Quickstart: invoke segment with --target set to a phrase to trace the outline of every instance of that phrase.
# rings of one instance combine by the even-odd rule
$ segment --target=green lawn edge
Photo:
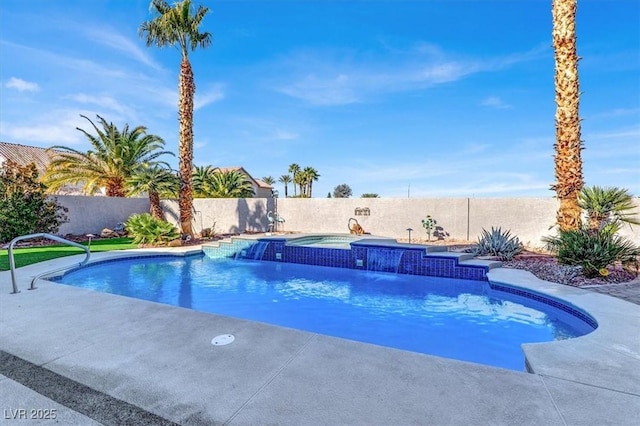
[[[84,253],[81,249],[73,246],[61,244],[24,248],[15,248],[13,251],[16,269],[17,268],[53,259]],[[134,249],[139,247],[133,243],[133,238],[123,237],[118,238],[104,239],[91,241],[90,250],[92,253],[116,250]],[[8,248],[0,250],[0,271],[7,271],[10,269],[8,253]],[[87,241],[79,244],[87,246]]]

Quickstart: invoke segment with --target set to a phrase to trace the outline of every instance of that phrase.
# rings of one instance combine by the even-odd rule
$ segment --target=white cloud
[[[536,193],[547,196],[552,195],[549,182],[536,182],[531,175],[532,179],[528,179],[521,182],[509,182],[499,181],[473,185],[449,187],[445,188],[412,189],[412,196],[421,197],[434,197],[443,196],[450,197],[454,196],[463,197],[488,196],[512,196],[520,194],[529,194]]]
[[[352,84],[350,80],[353,80],[346,74],[319,77],[313,74],[308,74],[296,82],[281,86],[276,90],[289,96],[307,101],[316,105],[338,105],[354,103],[359,101],[358,97],[355,93],[355,86],[358,83]]]
[[[134,42],[124,36],[110,29],[103,28],[101,29],[92,28],[85,29],[85,31],[91,39],[114,49],[122,52],[147,66],[152,68],[155,70],[163,70],[162,66],[155,62],[148,52],[149,50],[142,49],[139,44],[139,39]]]
[[[398,53],[395,58],[382,58],[378,60],[354,60],[352,52],[339,52],[303,51],[292,53],[279,64],[279,75],[287,75],[286,82],[272,84],[275,91],[309,102],[314,105],[342,105],[361,102],[370,96],[379,93],[384,93],[426,89],[441,84],[457,81],[475,73],[499,71],[519,63],[538,59],[547,54],[548,48],[537,47],[529,51],[496,58],[460,58],[442,53],[432,45],[426,44],[423,51],[413,49],[411,55],[407,52]],[[504,102],[499,106],[508,107]]]
[[[94,111],[82,110],[75,110],[57,109],[40,115],[34,114],[26,118],[24,122],[3,122],[1,127],[2,129],[1,139],[17,143],[22,143],[39,146],[45,145],[80,145],[86,142],[86,137],[75,128],[79,127],[89,131],[90,125],[85,119],[80,116],[81,114],[93,119],[96,113]]]
[[[294,140],[298,138],[300,136],[296,133],[279,129],[277,129],[273,138],[273,139],[278,140]]]
[[[0,44],[24,51],[32,58],[37,58],[39,64],[45,65],[50,68],[59,67],[71,70],[74,76],[85,75],[90,75],[101,76],[111,78],[132,78],[126,72],[120,69],[107,67],[104,63],[83,59],[79,59],[50,51],[1,40]]]
[[[75,144],[79,143],[81,139],[74,127],[70,127],[63,124],[36,124],[12,126],[5,124],[3,126],[4,139],[20,142],[26,142],[38,144],[46,143],[57,144]]]
[[[392,153],[383,160],[356,159],[343,168],[331,165],[321,165],[317,168],[326,176],[341,176],[354,188],[354,193],[365,192],[375,192],[384,197],[402,197],[407,195],[409,184],[411,197],[462,197],[485,196],[551,196],[550,185],[553,181],[553,160],[548,150],[544,150],[537,144],[530,144],[529,140],[519,139],[506,148],[500,144],[487,144],[472,142],[458,144],[455,158],[446,155],[417,154],[408,157]]]
[[[619,130],[610,132],[596,133],[588,133],[584,136],[590,140],[604,140],[626,138],[640,138],[640,128],[636,129],[624,130]]]
[[[614,109],[597,113],[591,116],[591,118],[603,118],[622,117],[634,115],[640,115],[640,108],[616,108]]]
[[[133,111],[129,108],[121,104],[116,100],[109,96],[94,96],[88,95],[84,93],[80,93],[72,95],[67,96],[64,98],[70,99],[83,104],[89,104],[96,105],[102,108],[114,111],[124,116],[130,117],[134,115]]]
[[[500,98],[496,96],[492,96],[485,98],[480,104],[480,105],[498,109],[508,109],[512,108],[512,106],[504,101]]]
[[[39,85],[33,82],[28,82],[19,78],[12,77],[5,83],[5,87],[15,89],[22,92],[24,91],[31,92],[35,92],[40,90]]]
[[[223,88],[222,84],[215,84],[214,86],[208,89],[203,92],[196,91],[194,102],[194,110],[197,110],[207,105],[218,101],[224,98]]]

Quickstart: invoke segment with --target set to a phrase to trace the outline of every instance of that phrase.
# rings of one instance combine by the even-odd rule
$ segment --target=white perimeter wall
[[[325,198],[299,199],[248,198],[244,199],[194,199],[194,230],[198,233],[201,229],[212,227],[218,233],[264,232],[268,227],[267,213],[276,209],[286,222],[279,227],[280,231],[311,233],[348,233],[347,223],[351,217],[356,218],[366,232],[376,235],[407,239],[408,233],[407,228],[413,228],[411,240],[426,240],[426,233],[420,224],[427,214],[431,215],[448,234],[450,239],[475,241],[483,228],[499,227],[509,230],[529,247],[542,247],[542,236],[551,235],[559,202],[554,198],[396,198],[351,198],[347,199]],[[58,234],[99,233],[102,228],[113,228],[116,223],[125,221],[131,214],[149,212],[149,203],[147,198],[129,198],[58,196],[58,202],[69,208],[70,223],[62,225]],[[163,200],[163,206],[167,221],[178,224],[178,206],[176,200]],[[624,227],[622,234],[640,245],[640,227]],[[355,216],[355,208],[369,208],[370,216]],[[636,206],[640,208],[640,198],[635,198]]]
[[[124,222],[133,214],[149,212],[150,206],[148,198],[132,198],[89,196],[66,196],[58,195],[50,198],[57,199],[57,203],[68,208],[67,216],[69,220],[67,223],[61,225],[58,232],[59,235],[65,235],[69,234],[80,235],[89,233],[99,235],[103,228],[113,229],[120,222]]]

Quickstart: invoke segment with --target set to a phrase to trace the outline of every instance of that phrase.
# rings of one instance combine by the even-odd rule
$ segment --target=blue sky
[[[286,175],[290,163],[314,167],[321,176],[314,186],[314,197],[325,197],[337,184],[348,183],[355,197],[370,191],[385,197],[456,197],[553,196],[554,95],[550,0],[451,1],[203,1],[210,10],[201,28],[214,34],[211,47],[190,54],[197,87],[194,118],[194,161],[196,165],[243,166],[255,177]],[[167,149],[177,153],[177,79],[180,55],[174,48],[147,48],[138,34],[139,23],[150,18],[148,0],[1,0],[0,5],[0,137],[2,141],[45,147],[57,144],[87,150],[86,138],[75,127],[90,128],[80,113],[94,119],[97,113],[117,125],[144,126],[167,141]],[[636,0],[580,0],[578,7],[577,28],[580,65],[584,176],[587,185],[620,186],[640,195],[640,3]],[[168,159],[175,168],[178,159]]]

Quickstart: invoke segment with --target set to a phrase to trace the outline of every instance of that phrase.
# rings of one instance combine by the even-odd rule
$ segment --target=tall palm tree
[[[295,190],[297,184],[299,191],[299,196],[302,197],[306,197],[305,189],[305,185],[306,179],[304,174],[302,170],[299,170],[294,176],[294,188]]]
[[[193,106],[195,90],[195,86],[192,68],[188,56],[190,50],[194,51],[197,47],[206,48],[211,44],[212,37],[209,32],[199,32],[199,27],[208,11],[207,7],[199,6],[193,11],[191,0],[182,0],[171,6],[164,0],[151,0],[151,7],[158,14],[154,19],[143,22],[139,29],[140,36],[146,36],[146,46],[155,45],[159,47],[172,46],[178,48],[182,55],[179,78],[179,98],[178,102],[179,122],[179,167],[180,187],[179,198],[180,224],[183,234],[193,236],[192,219],[193,202],[192,185],[193,149]]]
[[[293,184],[294,194],[294,198],[296,195],[296,188],[297,180],[296,178],[301,169],[300,170],[300,166],[296,163],[293,163],[289,165],[289,167],[288,172],[292,174],[293,180],[294,186]]]
[[[560,206],[557,215],[557,222],[561,230],[574,230],[580,228],[580,220],[581,210],[578,204],[578,197],[584,184],[582,170],[581,151],[583,147],[581,139],[581,128],[579,114],[579,98],[578,57],[576,49],[576,20],[577,0],[552,0],[552,14],[553,26],[552,35],[555,54],[555,93],[556,111],[555,172],[556,181],[550,188],[555,191],[560,202]]]
[[[281,176],[280,177],[278,181],[284,184],[285,194],[285,198],[289,197],[288,196],[288,184],[291,183],[292,180],[290,175],[286,174]]]
[[[98,114],[97,118],[103,129],[98,128],[88,117],[80,115],[91,123],[96,135],[77,127],[88,139],[93,149],[86,152],[63,146],[53,146],[47,150],[53,153],[53,157],[42,179],[47,185],[50,192],[54,192],[69,184],[84,186],[83,190],[87,194],[94,194],[105,187],[107,196],[125,197],[127,190],[127,181],[141,166],[157,164],[168,166],[165,162],[156,160],[159,156],[172,153],[168,151],[161,150],[165,143],[163,139],[155,135],[147,134],[145,126],[138,126],[131,130],[126,123],[121,131],[112,123],[108,122]]]
[[[150,212],[152,216],[158,219],[164,219],[164,216],[160,201],[162,195],[172,197],[178,192],[179,184],[178,177],[171,170],[156,164],[151,166],[146,165],[137,170],[134,175],[129,178],[127,182],[129,190],[127,195],[132,196],[147,192],[150,203]]]
[[[303,171],[306,188],[305,192],[308,197],[312,197],[312,186],[314,181],[317,181],[320,176],[315,168],[311,167],[305,167]]]

